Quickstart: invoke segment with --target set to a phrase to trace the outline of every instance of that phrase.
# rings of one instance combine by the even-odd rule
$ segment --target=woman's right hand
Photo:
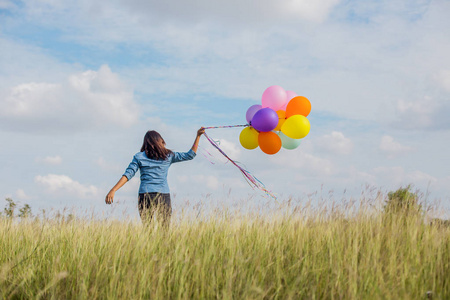
[[[205,129],[206,128],[202,127],[197,131],[197,136],[200,136],[205,133]]]

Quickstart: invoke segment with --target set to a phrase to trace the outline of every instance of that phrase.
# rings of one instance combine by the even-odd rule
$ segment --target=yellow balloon
[[[287,118],[283,125],[282,124],[281,130],[285,135],[293,139],[299,139],[303,138],[309,133],[310,129],[310,124],[308,120],[305,116],[301,115],[294,115],[288,118]]]
[[[277,116],[278,114],[279,121],[276,128],[275,127],[274,131],[279,131],[281,130],[281,126],[282,126],[286,119],[286,115],[285,111],[281,110],[277,111],[276,110]]]
[[[245,148],[250,150],[254,149],[258,147],[258,138],[259,132],[252,127],[245,127],[241,132],[239,138],[241,145]]]

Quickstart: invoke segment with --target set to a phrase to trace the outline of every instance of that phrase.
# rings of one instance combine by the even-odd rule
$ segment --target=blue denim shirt
[[[149,159],[144,152],[140,152],[134,155],[133,159],[123,175],[129,180],[134,176],[138,169],[140,169],[140,178],[141,182],[139,190],[139,193],[148,193],[152,192],[163,193],[170,193],[167,181],[168,170],[172,163],[174,163],[193,159],[197,155],[192,149],[187,152],[174,152],[168,156],[165,160],[159,160]]]

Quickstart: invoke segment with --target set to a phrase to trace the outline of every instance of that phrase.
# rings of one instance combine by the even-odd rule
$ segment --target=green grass
[[[313,299],[425,299],[427,291],[431,291],[434,299],[448,299],[450,295],[450,228],[445,226],[432,226],[416,215],[384,215],[363,204],[358,210],[347,207],[328,209],[308,210],[290,207],[276,210],[271,214],[253,214],[234,212],[219,212],[200,218],[181,216],[174,218],[169,229],[160,228],[157,221],[147,228],[136,222],[81,220],[19,220],[0,218],[0,298],[7,299]]]

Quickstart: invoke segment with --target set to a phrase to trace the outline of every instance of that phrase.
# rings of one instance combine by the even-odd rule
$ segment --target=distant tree
[[[416,193],[411,192],[411,185],[406,186],[408,187],[402,188],[402,187],[395,191],[388,192],[388,198],[385,204],[384,208],[384,212],[389,213],[395,213],[393,214],[402,213],[409,214],[414,213],[416,214],[422,212],[422,207],[419,202],[418,197]]]
[[[6,217],[10,218],[14,217],[14,212],[17,205],[16,204],[11,198],[7,198],[5,199],[8,203],[7,205],[4,209],[4,214],[5,212]]]
[[[31,207],[27,204],[26,204],[20,209],[19,210],[20,213],[19,213],[18,217],[22,218],[26,218],[31,217],[33,216],[31,211]]]
[[[15,217],[15,211],[17,207],[17,204],[10,198],[9,198],[4,199],[8,202],[3,211],[4,214],[7,218],[11,218]],[[20,207],[19,211],[18,217],[24,218],[28,217],[32,217],[31,209],[30,205],[26,204],[21,208]],[[4,215],[1,212],[0,211],[0,216]]]

